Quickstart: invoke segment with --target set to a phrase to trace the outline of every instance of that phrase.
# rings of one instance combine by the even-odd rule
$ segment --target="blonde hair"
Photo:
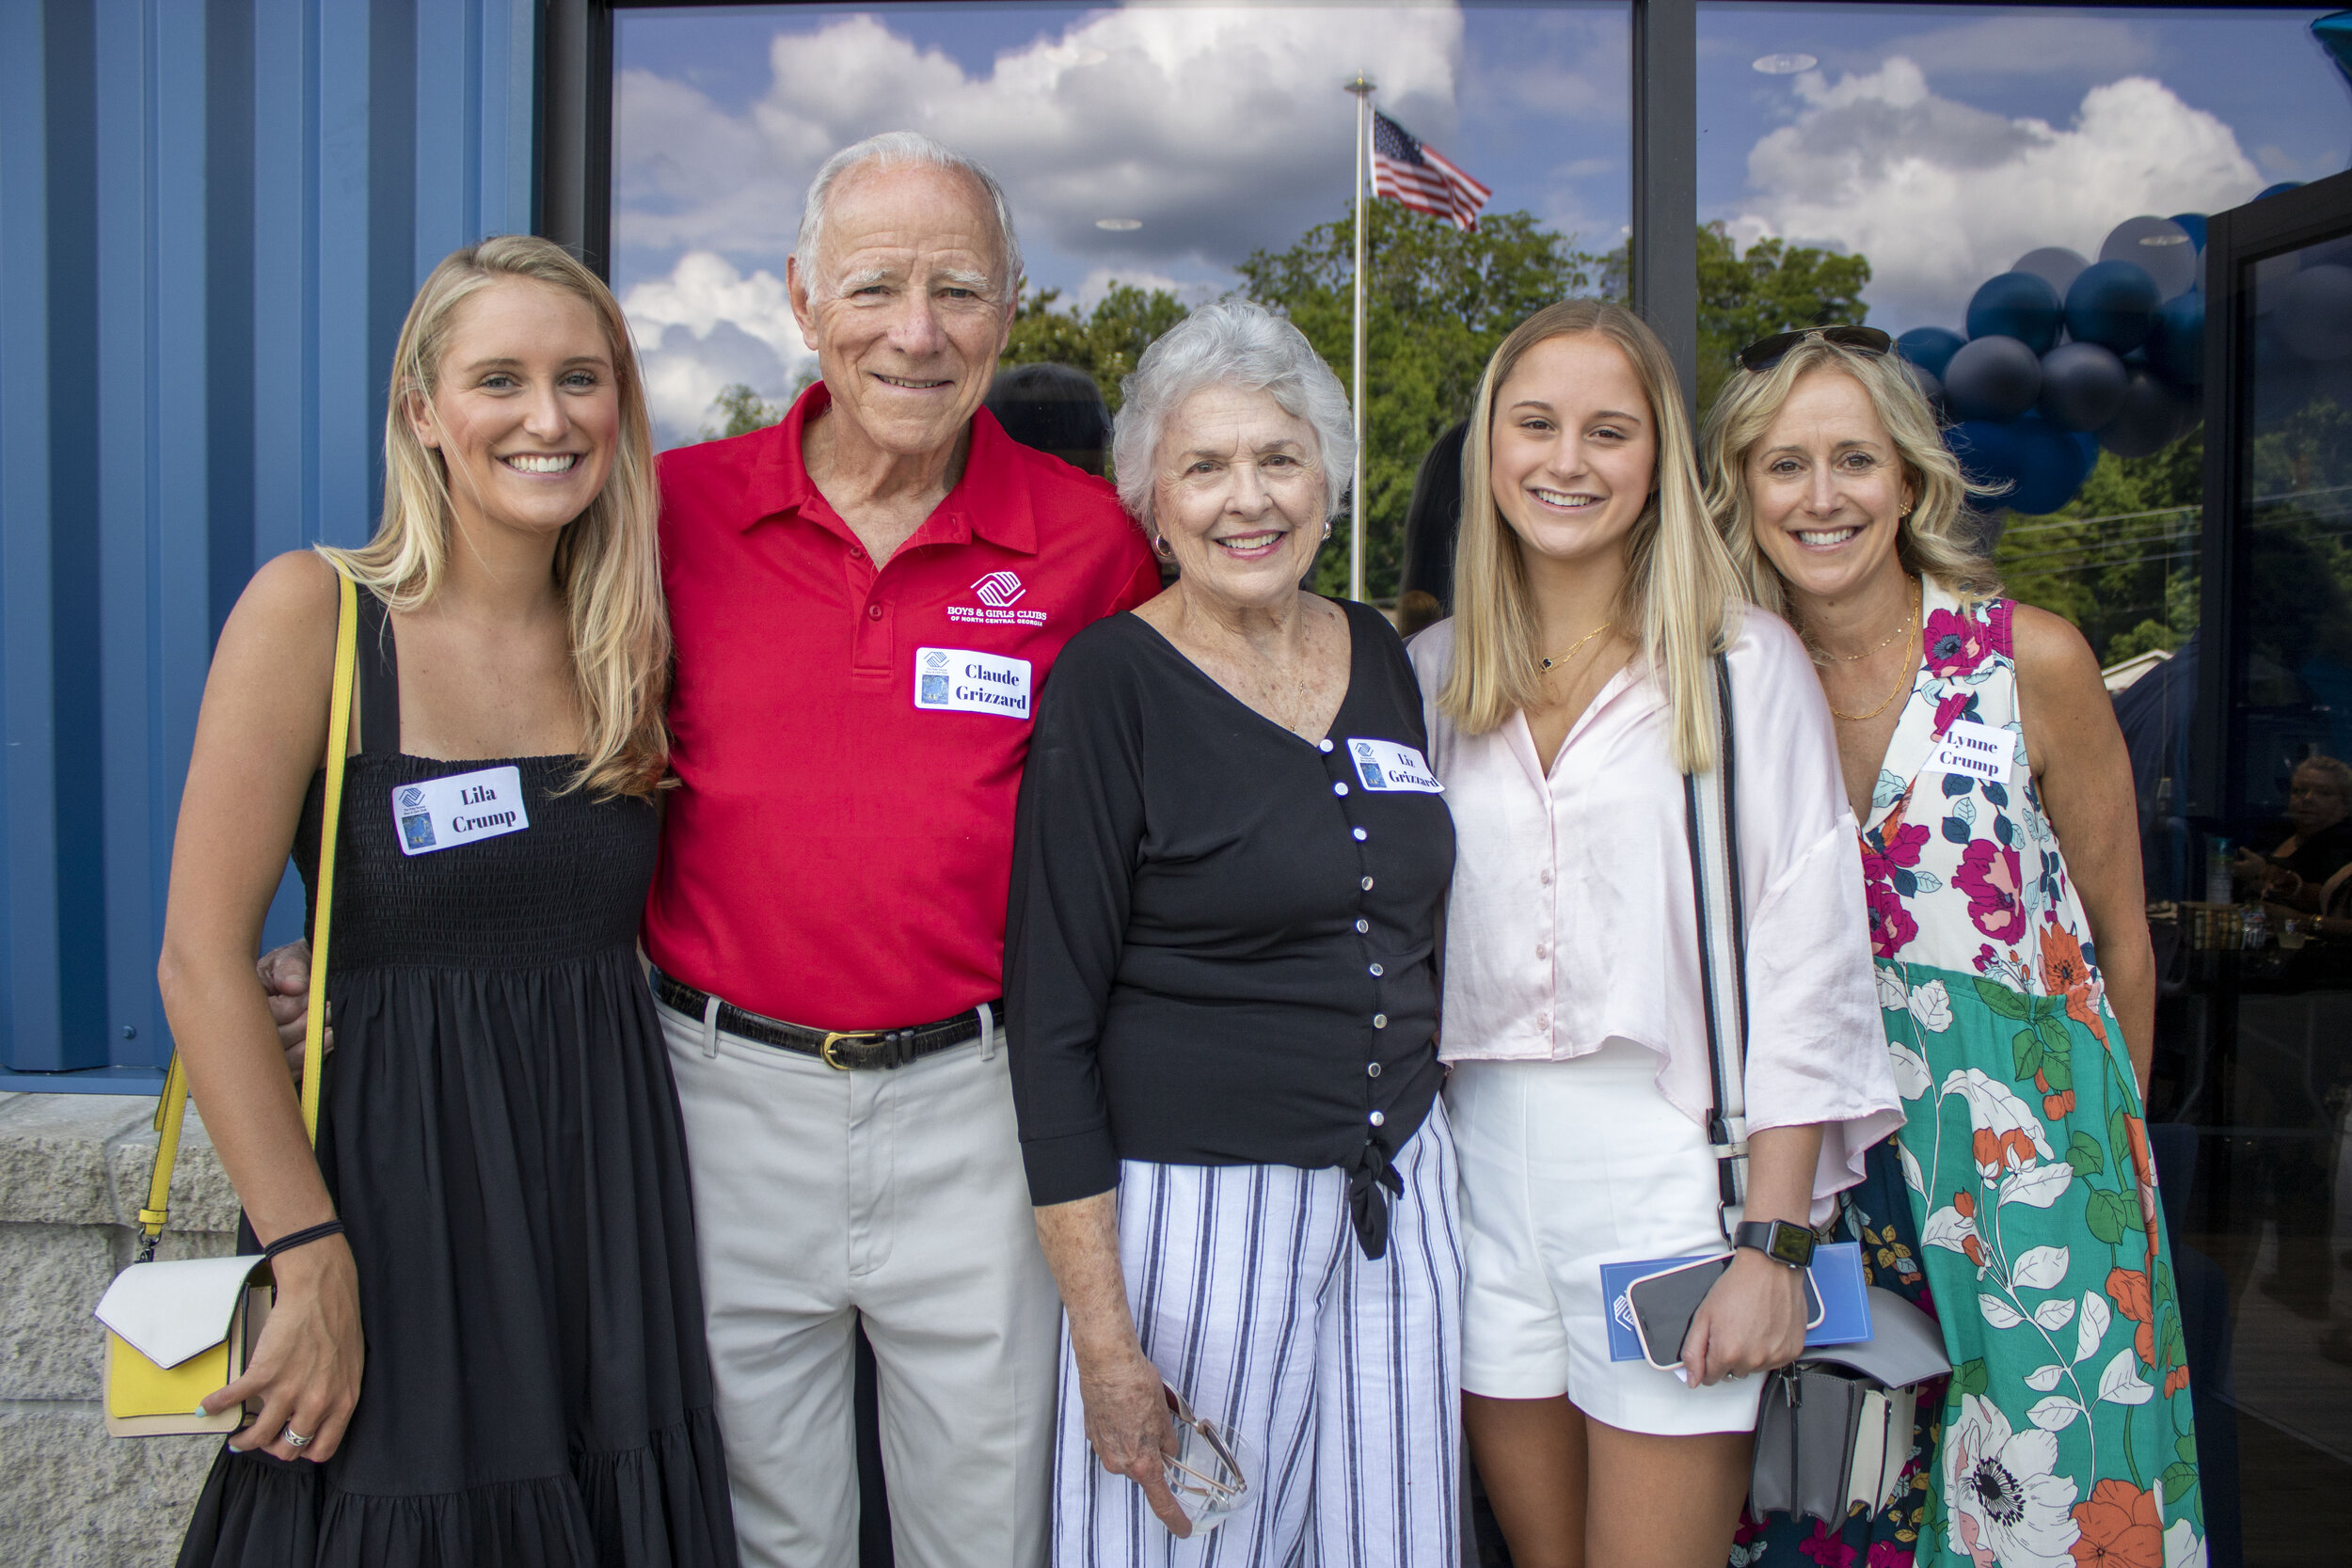
[[[620,403],[620,436],[605,486],[584,512],[565,527],[555,550],[554,574],[568,617],[571,659],[583,726],[582,765],[567,788],[585,787],[599,796],[648,794],[667,769],[668,739],[663,719],[672,642],[660,575],[657,492],[644,391],[625,319],[610,290],[580,262],[549,241],[531,236],[498,236],[453,252],[433,270],[413,302],[395,346],[385,435],[386,476],[382,516],[373,539],[358,550],[315,546],[331,562],[398,611],[412,611],[430,600],[446,578],[455,520],[444,458],[421,440],[410,420],[412,403],[431,406],[460,305],[484,288],[509,278],[542,283],[587,303],[603,329]]]
[[[1611,620],[1647,662],[1670,706],[1675,764],[1686,772],[1706,771],[1714,764],[1717,738],[1712,657],[1728,643],[1741,594],[1737,568],[1707,516],[1697,482],[1691,432],[1673,364],[1653,331],[1631,311],[1606,300],[1574,299],[1545,307],[1521,323],[1500,343],[1480,382],[1464,456],[1463,511],[1455,561],[1454,656],[1438,699],[1441,709],[1466,733],[1485,733],[1542,700],[1539,625],[1519,539],[1501,516],[1491,487],[1496,397],[1529,350],[1553,338],[1588,333],[1607,340],[1625,355],[1647,398],[1657,433],[1653,492],[1627,539],[1627,572]]]
[[[1936,419],[1903,362],[1894,353],[1868,354],[1811,335],[1761,373],[1740,369],[1723,389],[1701,433],[1701,448],[1707,473],[1706,502],[1756,602],[1794,621],[1784,581],[1758,544],[1744,466],[1804,376],[1816,370],[1839,371],[1858,382],[1893,444],[1915,494],[1912,509],[1898,522],[1898,556],[1907,572],[1932,576],[1948,591],[1966,597],[1990,598],[2001,591],[1998,571],[1979,542],[1982,536],[1971,497],[1995,495],[2006,486],[1972,486],[1941,436]]]

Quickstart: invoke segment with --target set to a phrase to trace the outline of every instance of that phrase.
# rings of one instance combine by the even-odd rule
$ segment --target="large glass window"
[[[1501,333],[1543,300],[1612,283],[1629,213],[1628,10],[1613,3],[1546,6],[1411,4],[1352,6],[806,5],[616,14],[612,278],[639,336],[663,446],[766,421],[815,373],[786,299],[785,266],[808,180],[830,151],[882,130],[917,128],[988,165],[1007,184],[1025,248],[1028,284],[1009,360],[1068,362],[1089,373],[1115,408],[1118,380],[1151,337],[1191,306],[1234,289],[1288,308],[1345,381],[1349,378],[1354,102],[1342,85],[1360,72],[1375,82],[1375,106],[1493,192],[1473,233],[1381,201],[1372,211],[1366,505],[1368,594],[1391,599],[1400,588],[1404,520],[1422,454],[1467,409],[1477,373]],[[1345,551],[1326,551],[1326,579],[1344,583]]]

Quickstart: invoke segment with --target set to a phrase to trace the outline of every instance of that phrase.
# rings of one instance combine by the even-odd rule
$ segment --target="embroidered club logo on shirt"
[[[511,765],[434,779],[396,787],[391,793],[391,805],[403,852],[411,857],[525,830],[529,825],[517,768]]]
[[[1042,626],[1048,617],[1043,609],[1015,609],[1016,604],[1026,595],[1027,589],[1016,573],[1008,569],[985,574],[968,586],[979,604],[976,606],[947,606],[945,611],[951,622],[1034,626]]]
[[[1435,778],[1421,752],[1411,747],[1381,739],[1351,738],[1346,743],[1354,768],[1365,789],[1378,791],[1441,793],[1444,786]]]
[[[914,703],[919,709],[983,713],[1023,720],[1030,718],[1031,665],[1029,660],[961,649],[924,647],[915,652]]]
[[[2009,730],[1968,721],[1954,721],[1927,767],[1930,771],[1963,772],[1987,782],[2007,786],[2012,777],[2015,748],[2014,736]]]

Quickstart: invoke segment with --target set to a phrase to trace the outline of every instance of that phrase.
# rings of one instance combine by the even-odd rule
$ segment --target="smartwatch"
[[[1733,1241],[1735,1246],[1756,1249],[1775,1261],[1799,1269],[1809,1267],[1816,1245],[1816,1235],[1807,1227],[1778,1220],[1742,1222],[1734,1228]]]

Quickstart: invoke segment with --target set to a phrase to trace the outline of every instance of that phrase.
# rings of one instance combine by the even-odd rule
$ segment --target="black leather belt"
[[[946,1020],[904,1029],[866,1031],[823,1031],[760,1015],[721,1001],[717,1012],[717,1026],[741,1037],[822,1060],[828,1066],[838,1070],[893,1069],[974,1039],[982,1022],[977,1008]],[[653,968],[650,975],[659,1001],[699,1021],[705,1018],[710,995]],[[990,1004],[992,1014],[1001,1018],[1001,1002]]]

